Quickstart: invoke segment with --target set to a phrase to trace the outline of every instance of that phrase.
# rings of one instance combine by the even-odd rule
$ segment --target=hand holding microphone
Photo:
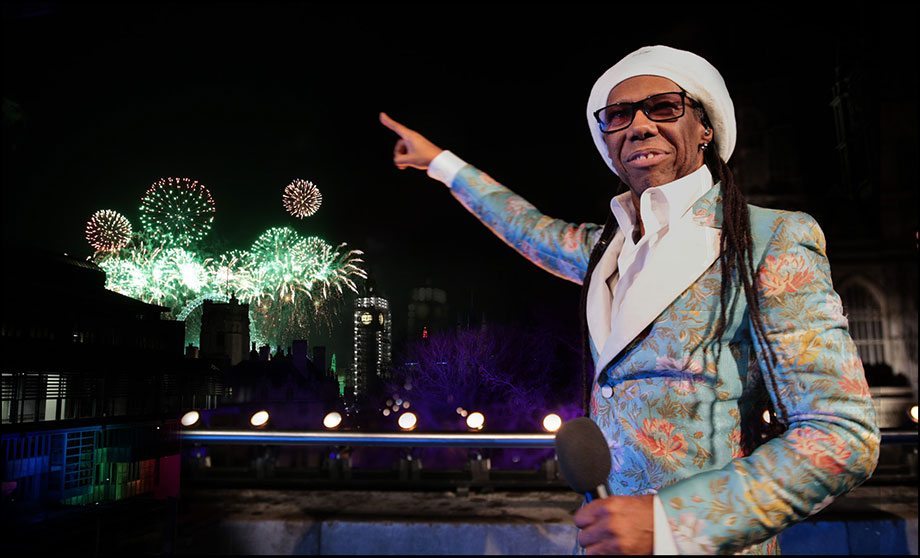
[[[565,422],[556,435],[556,451],[563,476],[574,490],[585,495],[587,504],[577,511],[574,518],[575,524],[579,529],[578,542],[588,554],[651,554],[653,550],[653,496],[609,496],[610,490],[607,481],[611,467],[611,459],[609,447],[601,431],[593,421],[584,417]]]

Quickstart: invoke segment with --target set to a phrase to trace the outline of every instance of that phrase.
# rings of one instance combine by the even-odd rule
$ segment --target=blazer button
[[[601,390],[601,394],[604,398],[608,399],[612,396],[613,392],[612,387],[608,386],[603,386]]]

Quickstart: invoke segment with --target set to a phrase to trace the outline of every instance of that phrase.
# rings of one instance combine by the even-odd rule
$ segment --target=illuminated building
[[[351,376],[347,384],[346,395],[353,400],[368,392],[368,383],[374,379],[386,379],[389,375],[391,360],[391,319],[388,301],[377,295],[373,282],[368,280],[365,286],[364,296],[358,297],[355,302],[354,319],[354,362]]]

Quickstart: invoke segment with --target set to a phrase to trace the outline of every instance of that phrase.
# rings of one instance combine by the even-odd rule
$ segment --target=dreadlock
[[[713,337],[717,341],[721,339],[727,325],[727,311],[732,284],[740,279],[755,337],[753,351],[762,350],[769,378],[773,381],[776,356],[772,346],[767,341],[765,328],[758,297],[759,281],[753,262],[753,240],[750,224],[750,216],[746,199],[735,181],[731,170],[718,154],[718,146],[714,140],[705,151],[704,160],[711,173],[721,183],[723,220],[720,244],[720,262],[721,272],[719,317]],[[742,417],[741,424],[742,430],[741,445],[745,455],[749,455],[766,438],[776,437],[784,431],[784,425],[778,420],[765,386],[759,386],[755,392],[757,399],[751,405],[750,415]],[[765,410],[771,411],[771,422],[765,425],[759,416]],[[763,371],[759,371],[761,375],[759,383],[763,384]]]
[[[732,285],[740,279],[756,339],[754,350],[764,350],[764,360],[771,379],[776,359],[775,353],[767,341],[766,334],[757,293],[759,283],[753,263],[753,242],[748,205],[727,164],[719,157],[717,144],[714,140],[704,151],[704,161],[711,173],[721,184],[723,221],[720,248],[721,281],[720,288],[720,309],[713,339],[720,340],[727,326],[727,310],[731,304]],[[589,406],[594,377],[587,320],[587,296],[593,271],[618,227],[611,210],[608,215],[601,237],[591,253],[581,292],[580,313],[584,348],[583,363],[583,402],[586,414],[590,412]],[[765,439],[779,435],[784,428],[775,417],[766,389],[757,389],[758,400],[751,406],[750,416],[742,417],[742,449],[747,455]],[[769,409],[774,418],[769,425],[764,425],[760,418],[760,412]],[[704,125],[711,127],[701,106],[697,105],[697,114]],[[620,191],[625,191],[626,185],[620,180]]]

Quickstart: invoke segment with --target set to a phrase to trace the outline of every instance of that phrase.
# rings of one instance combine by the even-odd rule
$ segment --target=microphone
[[[555,436],[555,445],[559,464],[563,476],[574,491],[584,494],[587,502],[609,496],[610,492],[607,481],[611,468],[611,457],[609,447],[601,431],[593,421],[585,416],[565,422]]]

